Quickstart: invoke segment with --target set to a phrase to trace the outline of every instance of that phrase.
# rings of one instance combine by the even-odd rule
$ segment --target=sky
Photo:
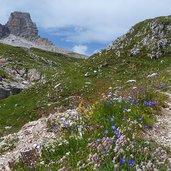
[[[100,51],[100,49],[104,48],[110,43],[118,37],[124,34],[136,23],[149,18],[153,18],[159,16],[164,16],[171,15],[171,0],[0,0],[0,23],[4,25],[7,21],[11,12],[17,11],[26,12],[30,12],[32,20],[36,23],[39,30],[39,35],[46,38],[50,40],[59,47],[79,53],[90,55],[96,52]]]

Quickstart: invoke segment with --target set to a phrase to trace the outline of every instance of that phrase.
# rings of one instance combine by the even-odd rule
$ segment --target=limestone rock
[[[6,25],[8,28],[10,32],[10,34],[15,34],[13,35],[20,36],[25,38],[32,39],[38,37],[38,30],[35,23],[32,22],[31,18],[29,13],[18,12],[14,12],[12,13],[11,14],[9,20]]]
[[[0,38],[1,38],[9,34],[9,31],[7,27],[0,24]]]
[[[114,53],[117,57],[124,56],[134,56],[138,55],[143,57],[144,56],[145,56],[156,59],[166,54],[170,54],[171,52],[171,16],[167,16],[169,17],[160,17],[152,19],[146,20],[137,24],[130,29],[126,34],[116,39],[116,40],[109,44],[107,48],[106,47],[106,52],[108,52],[112,49]]]
[[[14,12],[10,14],[9,21],[5,24],[7,25],[1,25],[0,23],[0,43],[2,43],[10,45],[19,47],[32,48],[32,47],[40,49],[47,51],[55,52],[68,55],[68,56],[78,58],[85,58],[88,56],[78,54],[73,52],[62,49],[55,46],[52,42],[47,39],[43,38],[38,35],[38,30],[36,25],[32,20],[29,13],[21,12]]]

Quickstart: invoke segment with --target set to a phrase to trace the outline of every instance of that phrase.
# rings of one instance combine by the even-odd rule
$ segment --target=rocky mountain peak
[[[38,37],[38,30],[36,24],[32,22],[31,18],[29,13],[21,12],[14,12],[12,13],[11,14],[9,20],[6,25],[9,30],[10,34],[11,34],[22,37],[29,39],[32,39]]]
[[[87,56],[79,54],[69,51],[56,47],[53,43],[48,40],[48,39],[40,37],[38,34],[38,30],[36,25],[32,20],[30,14],[25,12],[12,12],[10,16],[8,21],[5,25],[1,25],[0,23],[0,43],[7,44],[13,46],[28,48],[29,49],[34,47],[35,48],[41,49],[47,51],[55,52],[63,54],[77,58],[83,58],[87,57]]]
[[[106,50],[108,51],[113,50],[116,55],[116,56],[120,57],[121,56],[138,56],[136,55],[143,56],[147,56],[151,58],[158,58],[166,54],[171,53],[171,16],[166,16],[168,17],[158,17],[153,19],[149,19],[141,22],[132,27],[126,34],[120,37],[113,42],[108,46]]]

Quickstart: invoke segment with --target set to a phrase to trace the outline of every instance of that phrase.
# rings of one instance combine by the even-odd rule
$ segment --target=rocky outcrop
[[[3,72],[8,74],[9,76],[9,78],[6,78],[0,75],[0,99],[4,99],[11,95],[14,95],[19,93],[25,89],[26,89],[34,84],[35,82],[43,80],[45,77],[45,75],[38,71],[34,68],[29,69],[23,68],[12,68],[7,65],[10,63],[6,61],[6,63],[0,63],[1,69]]]
[[[0,43],[8,44],[14,46],[16,46],[28,48],[32,48],[32,47],[41,49],[47,51],[55,52],[64,54],[77,58],[86,58],[86,56],[85,55],[81,55],[73,52],[67,51],[63,49],[57,47],[51,42],[48,39],[42,38],[38,35],[38,30],[36,25],[32,20],[29,13],[21,12],[14,12],[10,14],[9,21],[5,24],[7,25],[1,25],[0,23]]]
[[[7,36],[9,33],[9,31],[7,27],[0,24],[0,38]]]
[[[151,58],[159,58],[164,55],[170,53],[171,53],[171,16],[167,16],[169,17],[160,17],[143,21],[143,22],[137,24],[130,29],[127,34],[124,35],[120,37],[113,42],[108,46],[106,50],[108,51],[113,50],[116,56],[120,57],[121,56],[147,56]]]
[[[10,163],[14,163],[19,161],[19,159],[21,159],[25,165],[30,164],[29,159],[28,163],[24,161],[23,154],[26,154],[32,151],[32,150],[36,150],[35,153],[39,156],[41,156],[41,151],[44,145],[46,145],[46,147],[51,146],[54,142],[58,141],[62,143],[63,142],[65,141],[63,134],[63,130],[67,127],[65,123],[69,123],[69,127],[72,127],[75,123],[76,118],[82,119],[81,118],[83,117],[76,111],[78,110],[68,110],[63,113],[59,113],[51,114],[47,117],[49,118],[43,117],[39,120],[30,122],[23,126],[21,130],[19,132],[7,135],[8,136],[1,137],[2,141],[0,143],[0,149],[4,150],[4,153],[0,154],[0,170],[2,170],[6,171],[11,170],[10,167]],[[59,124],[57,126],[48,127],[48,123],[52,122],[53,121],[54,121]],[[82,137],[82,132],[81,128],[78,128],[79,134],[77,137],[80,138]],[[33,158],[34,153],[33,152],[33,155],[29,156],[30,159],[35,159]],[[14,148],[15,147],[16,148],[10,149],[11,145],[11,141]],[[11,126],[6,126],[6,129],[11,129]]]
[[[5,82],[1,82],[0,87],[0,99],[4,99],[11,95],[14,95],[20,93],[24,88],[24,86],[22,84],[18,83],[13,82],[15,83],[14,84],[10,83],[8,84]]]
[[[33,39],[38,37],[38,30],[36,24],[32,22],[31,18],[29,13],[18,12],[14,12],[12,13],[11,14],[9,20],[6,25],[9,30],[10,34],[11,34],[22,37],[29,39]]]

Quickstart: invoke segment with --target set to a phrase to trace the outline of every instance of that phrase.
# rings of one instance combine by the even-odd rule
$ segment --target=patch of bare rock
[[[23,159],[24,154],[28,154],[34,151],[36,154],[41,155],[40,153],[43,145],[47,145],[52,143],[55,141],[63,141],[63,137],[61,134],[63,127],[65,127],[66,123],[70,124],[71,125],[76,117],[78,117],[78,112],[75,110],[69,110],[63,113],[57,113],[49,115],[49,117],[44,117],[36,121],[34,121],[30,122],[23,126],[21,130],[19,132],[7,135],[8,136],[1,137],[0,148],[1,149],[4,145],[9,146],[8,142],[14,142],[15,149],[7,151],[0,155],[0,170],[3,171],[7,171],[11,170],[10,168],[10,164],[15,162],[19,160],[21,157],[24,161],[24,157]],[[49,132],[48,122],[55,120],[58,122],[58,127],[57,127],[55,132]],[[34,156],[33,153],[32,156]]]
[[[152,139],[159,144],[160,144],[166,147],[171,148],[171,94],[167,94],[169,93],[166,94],[170,97],[169,98],[167,102],[168,107],[167,108],[163,108],[161,112],[161,115],[157,116],[156,115],[157,122],[154,128],[151,130],[146,133],[148,133],[147,137],[150,139]]]

